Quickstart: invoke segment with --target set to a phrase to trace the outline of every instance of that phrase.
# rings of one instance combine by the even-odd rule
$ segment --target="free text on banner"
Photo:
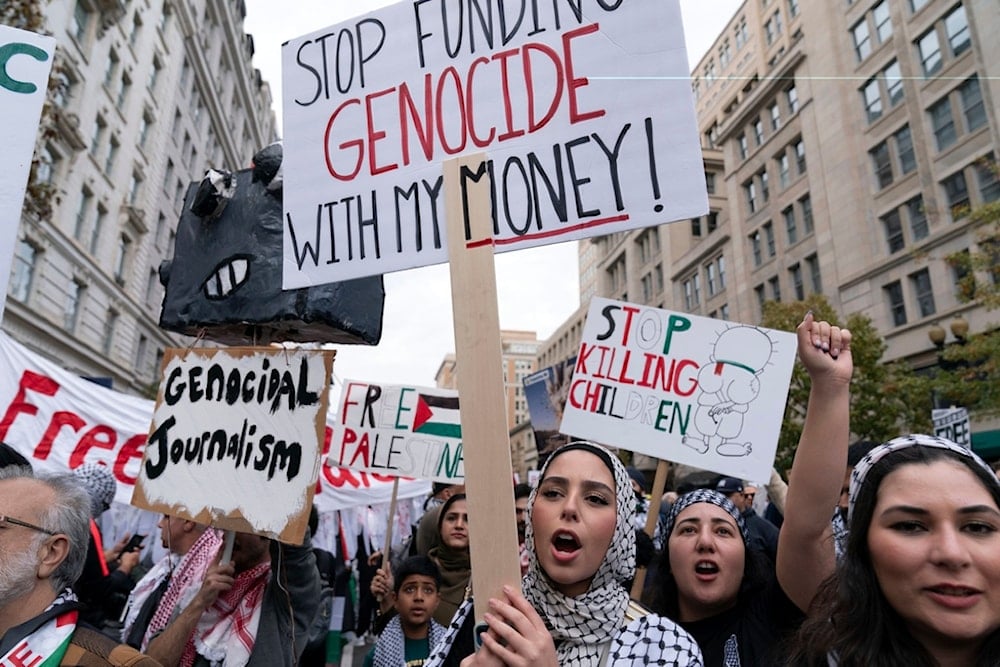
[[[373,384],[345,379],[338,411],[337,424],[333,431],[328,463],[333,466],[397,476],[407,476],[460,485],[464,479],[464,465],[458,395],[456,391],[424,387]]]
[[[462,191],[489,175],[494,238],[498,250],[513,250],[697,217],[709,210],[678,0],[581,0],[575,3],[524,1],[487,3],[420,0],[403,2],[287,42],[282,48],[285,168],[283,286],[288,289],[446,262],[442,160],[480,151],[486,156],[463,176]],[[485,242],[471,237],[466,226],[466,243]]]
[[[215,349],[170,349],[165,356],[162,379],[149,439],[131,503],[145,509],[181,516],[217,527],[266,535],[286,542],[301,543],[319,470],[333,352],[316,350],[234,347]]]
[[[113,472],[117,485],[115,501],[127,504],[132,496],[146,444],[155,402],[97,385],[70,373],[29,350],[0,330],[0,440],[10,445],[31,461],[34,469],[49,472],[65,472],[87,462],[105,465]],[[333,466],[325,461],[315,488],[314,504],[320,512],[389,502],[394,478],[376,473],[357,472]],[[405,479],[399,485],[399,499],[427,495],[430,483]],[[329,450],[336,421],[328,414],[323,454]]]
[[[49,75],[56,43],[52,38],[0,25],[0,144],[3,148],[4,157],[0,162],[0,318],[2,318],[10,271],[25,192],[30,170],[39,120],[46,94]]]
[[[795,334],[599,298],[592,299],[571,383],[560,431],[640,453],[746,479],[768,480],[775,453],[795,356]]]

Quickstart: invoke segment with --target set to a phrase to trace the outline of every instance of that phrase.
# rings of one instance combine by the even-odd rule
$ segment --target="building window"
[[[807,168],[805,148],[803,140],[799,139],[793,145],[796,156],[797,168],[800,175],[805,173]]]
[[[98,114],[95,119],[94,127],[92,133],[90,148],[90,153],[95,156],[96,156],[102,144],[105,131],[107,126],[102,116]]]
[[[797,263],[788,269],[796,300],[801,301],[805,299],[805,293],[801,266]]]
[[[111,176],[115,161],[119,148],[119,142],[116,136],[112,135],[110,139],[104,165],[104,171],[106,175]]]
[[[928,109],[930,116],[932,127],[936,140],[937,150],[941,151],[955,143],[957,136],[949,98],[945,96]]]
[[[876,182],[879,189],[885,188],[893,182],[893,174],[888,144],[884,141],[869,151],[872,161],[876,178]]]
[[[761,197],[763,202],[766,203],[769,199],[769,176],[766,168],[757,173],[761,184]]]
[[[882,72],[891,106],[897,105],[904,98],[904,92],[902,76],[898,61],[893,59]]]
[[[96,217],[91,232],[90,242],[88,246],[89,250],[92,255],[96,255],[99,246],[100,238],[105,219],[107,215],[107,210],[100,204],[98,204]]]
[[[769,288],[770,286],[771,298],[773,300],[779,302],[781,301],[781,291],[779,278],[776,275],[768,280]]]
[[[119,313],[113,309],[108,309],[105,318],[103,333],[102,348],[104,354],[109,356],[113,345],[113,341],[117,324]]]
[[[809,256],[805,259],[810,276],[811,282],[812,292],[818,294],[822,293],[822,281],[820,265],[817,254],[814,254]]]
[[[69,24],[68,31],[81,46],[85,43],[86,38],[90,22],[91,15],[83,5],[80,0],[75,3],[73,14]]]
[[[787,236],[789,246],[794,245],[798,240],[798,230],[793,206],[789,206],[782,211],[782,215],[784,220]]]
[[[719,49],[719,57],[720,67],[726,67],[731,59],[731,51],[729,39],[724,39]]]
[[[71,280],[68,286],[67,293],[67,300],[64,315],[64,328],[71,333],[75,332],[78,323],[85,287],[82,283],[76,280]]]
[[[762,260],[761,235],[759,231],[755,231],[749,238],[751,245],[755,268],[761,266]]]
[[[880,43],[885,43],[892,35],[892,27],[887,0],[883,0],[873,7],[872,12],[878,38]]]
[[[922,196],[918,195],[905,203],[909,218],[911,234],[914,241],[918,241],[926,238],[929,234],[929,226],[924,208]]]
[[[744,134],[740,134],[738,138],[738,143],[740,158],[744,160],[748,157],[748,143],[747,138]]]
[[[741,48],[748,40],[748,31],[746,19],[741,16],[740,21],[735,30],[735,44],[737,49]]]
[[[907,324],[906,310],[901,283],[897,280],[883,287],[886,295],[886,300],[889,306],[891,318],[894,326],[898,327]]]
[[[109,52],[104,74],[103,83],[110,91],[111,84],[115,77],[119,64],[119,58],[115,50],[112,48]]]
[[[803,226],[803,236],[808,236],[812,234],[814,229],[813,215],[810,196],[807,195],[799,200],[802,214]]]
[[[799,104],[796,86],[794,84],[785,90],[786,99],[789,107],[790,114],[793,115],[799,110]]]
[[[720,291],[726,287],[726,280],[725,263],[724,256],[720,255],[716,260],[716,264]]]
[[[967,131],[971,132],[987,124],[987,118],[977,75],[973,75],[959,87],[963,114],[966,120]]]
[[[89,189],[85,187],[81,189],[81,198],[75,218],[73,235],[75,239],[79,240],[81,239],[92,204],[93,196]]]
[[[39,252],[36,246],[27,240],[20,240],[13,258],[13,269],[10,282],[10,294],[12,298],[22,302],[26,302],[30,293],[32,285]]]
[[[788,156],[786,152],[782,152],[777,158],[777,160],[779,171],[779,182],[781,187],[784,188],[789,184],[790,178],[790,164]]]
[[[131,79],[126,71],[122,73],[121,81],[116,103],[119,109],[124,109],[125,103],[132,84]]]
[[[790,17],[796,17],[799,12],[799,4],[798,0],[788,0],[788,9]]]
[[[935,314],[936,310],[929,270],[925,268],[909,276],[921,317],[928,317]]]
[[[714,263],[710,263],[705,266],[706,280],[706,284],[709,296],[713,296],[718,293],[719,289],[716,273],[716,268]]]
[[[754,288],[754,290],[757,300],[758,308],[758,312],[761,317],[763,316],[763,310],[766,299],[765,292],[765,288],[762,283]]]
[[[942,185],[944,189],[946,200],[950,210],[952,220],[956,220],[968,213],[969,205],[969,196],[966,179],[964,173],[960,170],[942,181]]]
[[[128,258],[131,245],[131,239],[123,233],[119,238],[116,254],[114,277],[116,281],[119,285],[124,284],[126,275]]]
[[[130,205],[135,206],[140,197],[142,182],[141,175],[134,170],[130,177],[127,193],[127,200]]]
[[[996,165],[992,153],[976,162],[976,166],[977,180],[981,198],[984,203],[989,203],[1000,199],[1000,174],[997,173],[1000,166]]]
[[[699,239],[702,235],[701,218],[692,218],[691,221],[691,230],[692,236]]]
[[[744,190],[749,212],[752,214],[757,211],[758,206],[756,189],[756,185],[753,179],[752,179],[743,184]]]
[[[763,225],[765,241],[768,253],[770,257],[776,257],[776,252],[775,237],[774,235],[773,226],[769,221]]]
[[[148,304],[152,304],[158,282],[158,273],[156,268],[151,268],[147,278],[147,283],[145,291],[145,300]]]
[[[924,76],[928,78],[937,73],[942,68],[942,61],[939,42],[936,30],[933,28],[917,40],[917,46],[921,61]]]
[[[716,194],[716,177],[715,173],[709,172],[705,172],[706,184],[706,189],[708,194]]]
[[[718,224],[718,211],[710,211],[706,217],[706,233],[709,234],[713,232],[717,228]]]
[[[871,52],[871,44],[867,19],[863,18],[850,29],[852,35],[856,57],[859,62],[863,61]]]
[[[763,123],[759,117],[753,121],[753,128],[756,144],[758,146],[762,145],[764,138]]]
[[[641,286],[643,297],[643,302],[648,304],[653,298],[654,293],[653,284],[653,278],[651,273],[647,273],[641,279]]]
[[[664,286],[664,281],[662,264],[657,264],[654,269],[654,275],[656,295],[662,293]]]
[[[901,223],[898,210],[894,209],[881,218],[888,248],[890,254],[896,253],[905,247],[905,242]]]
[[[896,153],[901,174],[905,175],[915,170],[917,166],[914,148],[910,129],[908,125],[905,125],[895,132],[893,136],[896,149]]]
[[[862,95],[865,107],[867,120],[870,124],[881,117],[883,109],[881,95],[878,80],[874,77],[868,80],[862,89]]]
[[[954,56],[958,56],[968,50],[971,45],[970,33],[965,9],[963,5],[959,4],[950,14],[945,17],[944,23],[949,45]]]
[[[723,304],[719,310],[719,316],[721,320],[730,321],[730,313],[729,309],[728,304]]]
[[[771,130],[777,130],[781,125],[781,110],[778,106],[778,102],[774,102],[768,112],[771,117]]]

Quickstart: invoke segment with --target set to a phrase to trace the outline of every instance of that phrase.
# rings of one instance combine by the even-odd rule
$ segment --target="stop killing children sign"
[[[485,153],[487,158],[461,170],[459,187],[463,193],[489,175],[494,238],[471,238],[466,205],[466,246],[494,243],[497,250],[513,250],[703,216],[708,206],[678,0],[576,0],[572,2],[415,0],[403,2],[284,43],[282,50],[285,160],[283,287],[289,289],[447,262],[442,161],[468,153]]]
[[[796,350],[795,334],[594,297],[590,304],[560,430],[565,433],[664,459],[751,480],[768,480],[775,454]]]

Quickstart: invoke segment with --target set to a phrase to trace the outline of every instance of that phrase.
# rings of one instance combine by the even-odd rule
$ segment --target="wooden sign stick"
[[[382,569],[391,574],[389,558],[392,541],[393,529],[397,505],[397,500],[399,484],[399,477],[394,478],[390,506],[388,515],[387,526],[382,559]]]
[[[669,462],[661,459],[658,463],[654,479],[652,493],[645,528],[645,532],[649,537],[653,538],[659,517],[659,510],[664,491]],[[639,600],[642,593],[647,572],[646,568],[637,568],[636,574],[630,594],[633,599]]]
[[[224,535],[223,552],[220,560],[220,564],[225,564],[231,561],[232,553],[234,547],[235,531],[231,530],[225,530]]]
[[[502,354],[493,251],[490,178],[485,175],[477,181],[461,178],[464,165],[474,172],[486,157],[482,154],[451,159],[443,163],[445,203],[460,406],[466,490],[469,510],[472,575],[476,621],[481,622],[487,610],[489,597],[503,598],[502,587],[506,584],[519,590],[520,574],[512,481],[513,477],[505,407],[506,399],[502,369]],[[470,231],[470,242],[466,242],[466,224]]]

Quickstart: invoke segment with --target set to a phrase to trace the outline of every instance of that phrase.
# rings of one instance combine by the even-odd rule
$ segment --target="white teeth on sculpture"
[[[204,285],[204,291],[207,298],[212,299],[220,299],[230,295],[248,279],[249,263],[246,258],[238,258],[219,267],[206,281]]]

